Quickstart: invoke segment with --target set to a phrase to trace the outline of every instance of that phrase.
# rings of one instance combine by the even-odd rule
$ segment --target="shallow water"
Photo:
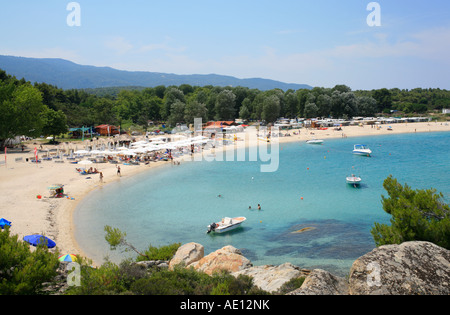
[[[239,248],[254,265],[291,263],[306,268],[322,268],[341,275],[347,274],[354,260],[375,247],[370,232],[374,222],[389,223],[389,216],[382,210],[381,195],[386,193],[381,184],[391,174],[402,183],[406,183],[415,189],[434,188],[443,193],[447,202],[450,198],[449,133],[426,133],[326,140],[324,145],[308,145],[304,143],[280,144],[280,162],[278,172],[260,173],[261,162],[189,162],[126,178],[97,190],[81,201],[75,213],[76,238],[84,252],[96,261],[101,261],[107,255],[115,262],[130,254],[111,252],[104,238],[104,225],[110,225],[127,233],[127,240],[141,250],[149,245],[158,246],[178,243],[198,242],[204,246],[206,254],[227,245]],[[248,218],[240,228],[225,234],[206,234],[206,225],[225,217],[244,216]],[[352,155],[353,144],[366,143],[373,151],[372,158]],[[353,172],[362,177],[363,183],[358,189],[346,184],[345,177]],[[306,227],[315,228],[302,233],[292,233]],[[257,211],[258,203],[263,207]]]

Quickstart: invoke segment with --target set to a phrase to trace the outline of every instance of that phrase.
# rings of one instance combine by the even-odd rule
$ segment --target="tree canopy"
[[[373,116],[381,112],[389,114],[393,111],[399,111],[406,114],[418,114],[450,107],[450,91],[438,89],[423,89],[419,88],[411,90],[383,89],[368,91],[353,91],[347,85],[337,85],[332,88],[316,87],[312,89],[289,90],[285,91],[278,89],[262,91],[245,87],[193,86],[186,84],[178,86],[160,86],[144,88],[136,87],[128,87],[81,90],[66,90],[44,83],[31,84],[23,79],[18,80],[0,69],[0,146],[5,140],[19,135],[32,136],[62,134],[65,124],[68,128],[104,124],[121,125],[126,124],[139,125],[147,129],[148,121],[165,122],[173,126],[179,123],[192,123],[194,118],[201,117],[204,122],[211,120],[233,120],[237,118],[249,120],[264,120],[272,122],[281,117],[292,118],[312,118],[319,117],[350,118],[354,116]]]
[[[382,202],[384,211],[391,215],[391,225],[376,223],[371,232],[377,246],[389,244],[398,244],[408,241],[428,241],[447,249],[450,249],[450,209],[449,205],[444,203],[442,193],[437,193],[435,189],[429,189],[413,190],[406,183],[403,187],[394,177],[390,176],[384,181],[383,186],[388,193],[388,197],[382,196]]]

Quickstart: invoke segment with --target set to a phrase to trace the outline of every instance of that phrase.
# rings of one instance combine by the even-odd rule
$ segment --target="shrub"
[[[0,231],[0,295],[32,295],[41,294],[42,283],[49,282],[57,275],[56,271],[59,265],[58,257],[56,253],[52,253],[44,246],[39,246],[33,251],[30,250],[30,245],[18,239],[17,235],[11,236],[8,226],[4,230]]]
[[[175,243],[173,244],[159,247],[155,247],[150,245],[148,249],[144,253],[146,257],[142,256],[141,255],[136,258],[136,261],[155,260],[170,260],[175,254],[178,249],[181,245],[180,243]]]
[[[297,289],[301,287],[306,278],[305,277],[301,277],[299,278],[294,278],[287,282],[283,284],[277,292],[277,294],[284,295]]]
[[[443,197],[442,193],[436,193],[435,189],[419,190],[413,190],[407,185],[402,186],[398,181],[390,176],[384,181],[383,186],[388,193],[389,197],[382,196],[382,202],[384,211],[391,215],[391,226],[384,224],[375,223],[374,227],[371,231],[377,246],[389,244],[398,244],[408,241],[428,241],[447,249],[450,249],[450,207],[443,202]]]

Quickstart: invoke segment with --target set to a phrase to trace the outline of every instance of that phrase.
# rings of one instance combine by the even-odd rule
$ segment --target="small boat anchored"
[[[365,156],[370,156],[372,152],[368,147],[367,145],[361,144],[355,144],[354,147],[353,154]]]
[[[211,232],[222,233],[233,230],[240,226],[246,219],[245,217],[236,217],[234,218],[224,217],[221,222],[215,222],[207,226],[208,227],[207,234]]]
[[[307,140],[306,143],[309,144],[323,144],[324,140],[318,139],[310,139],[312,140]]]
[[[357,186],[360,185],[360,184],[362,180],[361,178],[353,174],[350,176],[346,177],[346,179],[347,183],[353,186]]]

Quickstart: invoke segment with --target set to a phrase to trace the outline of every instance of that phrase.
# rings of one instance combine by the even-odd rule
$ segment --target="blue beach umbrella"
[[[6,220],[7,219],[1,218],[0,221],[0,225],[1,229],[4,229],[5,226],[11,226],[11,222]]]
[[[46,245],[48,248],[52,248],[56,246],[56,243],[52,240],[45,236],[36,234],[37,235],[29,235],[24,237],[23,240],[34,246],[42,245]]]

